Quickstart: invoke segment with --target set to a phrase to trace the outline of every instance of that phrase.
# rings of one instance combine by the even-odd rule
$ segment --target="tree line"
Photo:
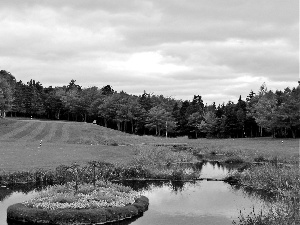
[[[300,87],[274,91],[268,90],[264,83],[256,94],[251,90],[245,101],[240,96],[236,103],[231,101],[218,105],[214,103],[209,105],[204,103],[201,95],[195,95],[191,101],[176,100],[162,95],[156,95],[145,92],[138,96],[129,94],[123,91],[117,93],[109,84],[101,88],[95,87],[83,88],[72,79],[68,85],[57,87],[44,87],[39,81],[31,80],[25,84],[21,81],[17,81],[13,75],[5,70],[0,70],[0,116],[45,118],[50,119],[89,122],[96,121],[99,125],[138,135],[152,135],[173,137],[186,135],[192,138],[204,137],[211,138],[234,138],[268,136],[279,137],[291,137],[295,138],[300,136],[300,117],[299,113],[300,103]]]

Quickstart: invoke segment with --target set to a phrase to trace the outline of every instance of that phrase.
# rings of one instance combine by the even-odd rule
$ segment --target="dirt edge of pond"
[[[139,216],[142,216],[144,212],[148,209],[149,203],[149,199],[144,196],[140,196],[133,204],[122,207],[114,207],[91,209],[65,209],[49,210],[33,208],[30,208],[20,203],[15,204],[8,207],[7,212],[7,220],[13,222],[34,223],[66,225],[76,224],[80,225],[89,224],[103,224],[108,223],[115,222]]]

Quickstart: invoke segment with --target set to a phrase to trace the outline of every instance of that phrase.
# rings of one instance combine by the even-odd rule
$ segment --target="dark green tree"
[[[159,106],[154,106],[156,107],[151,108],[148,113],[147,121],[145,126],[151,130],[155,130],[155,134],[158,136],[159,136],[163,133],[160,132],[165,129],[166,129],[168,120],[169,122],[174,121],[172,118],[171,113],[168,112],[163,108]]]
[[[281,135],[279,136],[287,136],[287,130],[291,131],[292,137],[295,138],[298,130],[299,132],[300,128],[300,116],[299,112],[300,106],[300,88],[293,88],[292,90],[288,88],[287,87],[281,95],[280,93],[280,98],[281,100],[279,106],[278,104],[277,114],[278,120],[277,124],[280,124],[280,131]],[[277,91],[276,94],[278,94]]]
[[[102,95],[111,95],[115,93],[115,92],[110,85],[107,85],[103,87],[102,86],[101,90],[100,90]]]
[[[62,109],[63,111],[63,103],[61,99],[61,96],[57,93],[59,93],[58,88],[52,88],[51,86],[47,88],[44,88],[45,96],[45,100],[44,104],[47,116],[47,118],[56,119],[60,120],[60,116]]]
[[[2,117],[6,117],[6,113],[12,109],[13,103],[13,96],[15,85],[15,78],[10,73],[5,71],[6,70],[1,70],[0,73],[0,116]]]
[[[189,108],[190,102],[188,101],[184,101],[181,106],[179,111],[179,115],[177,119],[176,117],[177,128],[177,132],[180,134],[178,135],[187,135],[189,134],[188,119],[189,114],[188,113],[187,109]]]
[[[31,116],[40,117],[45,113],[44,102],[44,98],[43,87],[41,83],[34,80],[30,80],[24,87],[23,91],[24,97],[24,105],[27,116]]]
[[[147,112],[153,107],[151,99],[151,95],[147,93],[144,90],[144,93],[140,96],[139,101],[139,103]]]
[[[259,97],[257,102],[254,106],[254,113],[253,115],[256,121],[259,126],[265,129],[269,132],[272,132],[273,136],[275,135],[275,131],[277,124],[277,117],[276,113],[277,109],[277,102],[276,95],[271,91],[267,91],[269,92],[262,92]]]

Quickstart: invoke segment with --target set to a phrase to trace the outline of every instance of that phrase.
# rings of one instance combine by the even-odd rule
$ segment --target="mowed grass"
[[[124,146],[94,146],[70,144],[61,143],[57,144],[47,143],[42,145],[42,147],[38,147],[37,143],[1,143],[0,152],[0,170],[9,171],[14,171],[29,170],[39,168],[53,169],[61,165],[70,165],[75,162],[82,164],[95,160],[116,163],[128,163],[132,158],[135,153],[134,149],[132,147]]]
[[[69,165],[75,162],[82,164],[92,160],[103,161],[114,163],[121,163],[125,164],[130,162],[136,153],[136,145],[140,145],[145,142],[154,143],[161,138],[149,137],[143,137],[127,134],[117,131],[92,124],[62,121],[32,120],[17,118],[8,118],[6,119],[0,119],[0,170],[10,171],[29,170],[39,168],[46,168],[53,169],[60,165],[64,164]]]
[[[289,163],[299,163],[299,139],[285,139],[266,137],[261,138],[251,138],[229,139],[205,139],[189,140],[189,145],[197,149],[202,153],[211,153],[240,156],[245,160],[251,162],[260,157],[270,160],[277,160]]]
[[[184,143],[188,148],[192,148],[201,153],[206,154],[213,152],[223,154],[234,154],[242,156],[250,161],[260,156],[271,159],[275,157],[291,162],[298,162],[299,158],[299,139],[284,139],[282,144],[282,139],[263,138],[243,139],[201,139],[193,140],[186,137],[172,138],[161,138],[150,136],[140,136],[128,134],[111,129],[87,123],[60,121],[34,120],[10,118],[5,119],[0,119],[0,170],[11,171],[36,169],[37,168],[54,168],[62,164],[70,164],[74,162],[83,163],[93,160],[127,164],[132,160],[136,153],[138,148],[143,148],[144,145],[156,146],[160,144],[173,145],[177,143]],[[40,145],[42,139],[42,145]]]

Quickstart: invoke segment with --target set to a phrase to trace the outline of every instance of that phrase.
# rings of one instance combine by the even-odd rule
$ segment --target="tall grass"
[[[159,167],[173,164],[178,163],[187,162],[191,162],[196,161],[196,157],[191,153],[187,151],[172,151],[170,147],[165,147],[161,146],[157,147],[149,146],[145,146],[142,148],[140,148],[136,150],[136,155],[133,160],[132,164],[135,165],[154,166]]]
[[[249,187],[255,190],[263,191],[267,194],[271,194],[273,197],[270,208],[266,214],[255,214],[254,212],[249,215],[245,215],[241,214],[238,222],[234,222],[234,224],[247,225],[293,225],[300,224],[300,218],[299,214],[300,208],[299,198],[300,194],[300,182],[299,167],[295,165],[290,167],[283,166],[279,166],[275,164],[268,164],[260,166],[254,166],[237,176],[242,185]]]

